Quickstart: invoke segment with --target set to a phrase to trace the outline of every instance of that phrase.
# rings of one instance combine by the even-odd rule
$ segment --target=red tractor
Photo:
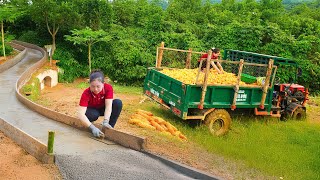
[[[293,119],[304,119],[306,115],[306,109],[305,105],[308,100],[308,89],[301,85],[292,83],[280,83],[280,77],[275,77],[275,82],[273,91],[272,104],[272,108],[273,114],[279,114],[282,120]],[[242,59],[246,62],[250,63],[254,63],[267,64],[271,58],[274,60],[274,65],[276,65],[278,69],[287,70],[285,74],[290,73],[292,78],[288,82],[294,82],[297,78],[297,77],[302,75],[302,72],[297,63],[293,60],[285,58],[268,55],[254,53],[228,49],[224,51],[224,59],[229,59],[233,61],[238,61]],[[296,72],[298,73],[291,73]]]

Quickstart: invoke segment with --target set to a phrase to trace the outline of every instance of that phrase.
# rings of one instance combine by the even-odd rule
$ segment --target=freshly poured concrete
[[[29,67],[38,61],[41,57],[41,53],[35,50],[28,49],[27,56],[19,63],[10,69],[0,74],[0,118],[1,118],[46,144],[48,131],[51,130],[55,131],[56,136],[55,139],[54,151],[56,155],[56,163],[65,179],[192,179],[167,166],[159,161],[148,156],[140,152],[129,149],[116,145],[108,145],[97,141],[90,138],[91,134],[87,132],[81,131],[61,123],[54,121],[28,109],[17,100],[15,94],[15,88],[16,82],[22,73]]]

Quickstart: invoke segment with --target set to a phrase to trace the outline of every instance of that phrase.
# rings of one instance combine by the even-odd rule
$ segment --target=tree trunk
[[[3,25],[4,27],[4,23],[5,22],[1,21],[1,26],[2,40],[3,54],[5,60],[6,58],[5,49],[4,36],[4,30]]]
[[[89,72],[91,72],[91,44],[88,44],[88,53],[89,67]]]
[[[50,55],[51,53],[50,58],[50,67],[52,65],[52,61],[53,57],[52,59],[56,46],[55,33],[53,33],[52,36],[52,46],[51,51]]]

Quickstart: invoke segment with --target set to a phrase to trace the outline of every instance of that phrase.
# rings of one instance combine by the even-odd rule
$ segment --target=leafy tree
[[[5,45],[4,30],[4,22],[12,22],[16,19],[23,14],[23,11],[22,11],[16,7],[6,3],[0,3],[0,14],[1,32],[2,41],[3,55],[5,59],[6,57]]]
[[[66,40],[73,42],[75,44],[79,44],[86,45],[88,48],[88,57],[89,67],[90,73],[91,71],[91,51],[92,47],[95,43],[102,42],[107,42],[111,40],[111,36],[110,36],[103,30],[93,31],[91,28],[87,27],[85,29],[77,30],[78,29],[72,30],[71,31],[72,35],[67,35],[65,36]]]
[[[38,24],[42,24],[44,23],[47,29],[51,36],[52,40],[52,46],[51,55],[52,53],[51,60],[56,48],[56,36],[58,32],[61,27],[71,27],[78,22],[79,17],[76,11],[74,11],[74,5],[72,1],[54,0],[32,0],[32,3],[29,8],[29,12],[32,16],[33,20],[37,22]]]
[[[89,27],[94,30],[104,29],[109,28],[113,21],[113,11],[111,6],[109,2],[105,0],[78,0],[76,4],[77,9],[81,18],[81,26],[84,27]]]

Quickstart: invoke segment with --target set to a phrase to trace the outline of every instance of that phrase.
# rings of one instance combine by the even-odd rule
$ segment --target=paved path
[[[81,131],[61,123],[54,121],[28,109],[16,99],[15,92],[15,88],[16,82],[22,73],[29,67],[41,59],[41,54],[39,51],[28,49],[28,55],[19,63],[10,69],[0,74],[0,118],[1,118],[24,131],[44,143],[47,144],[47,134],[49,130],[55,131],[56,135],[54,148],[56,156],[56,163],[65,179],[96,179],[140,179],[191,179],[157,160],[150,157],[143,153],[122,147],[118,145],[108,145],[97,141],[90,138],[91,134],[88,132]]]

